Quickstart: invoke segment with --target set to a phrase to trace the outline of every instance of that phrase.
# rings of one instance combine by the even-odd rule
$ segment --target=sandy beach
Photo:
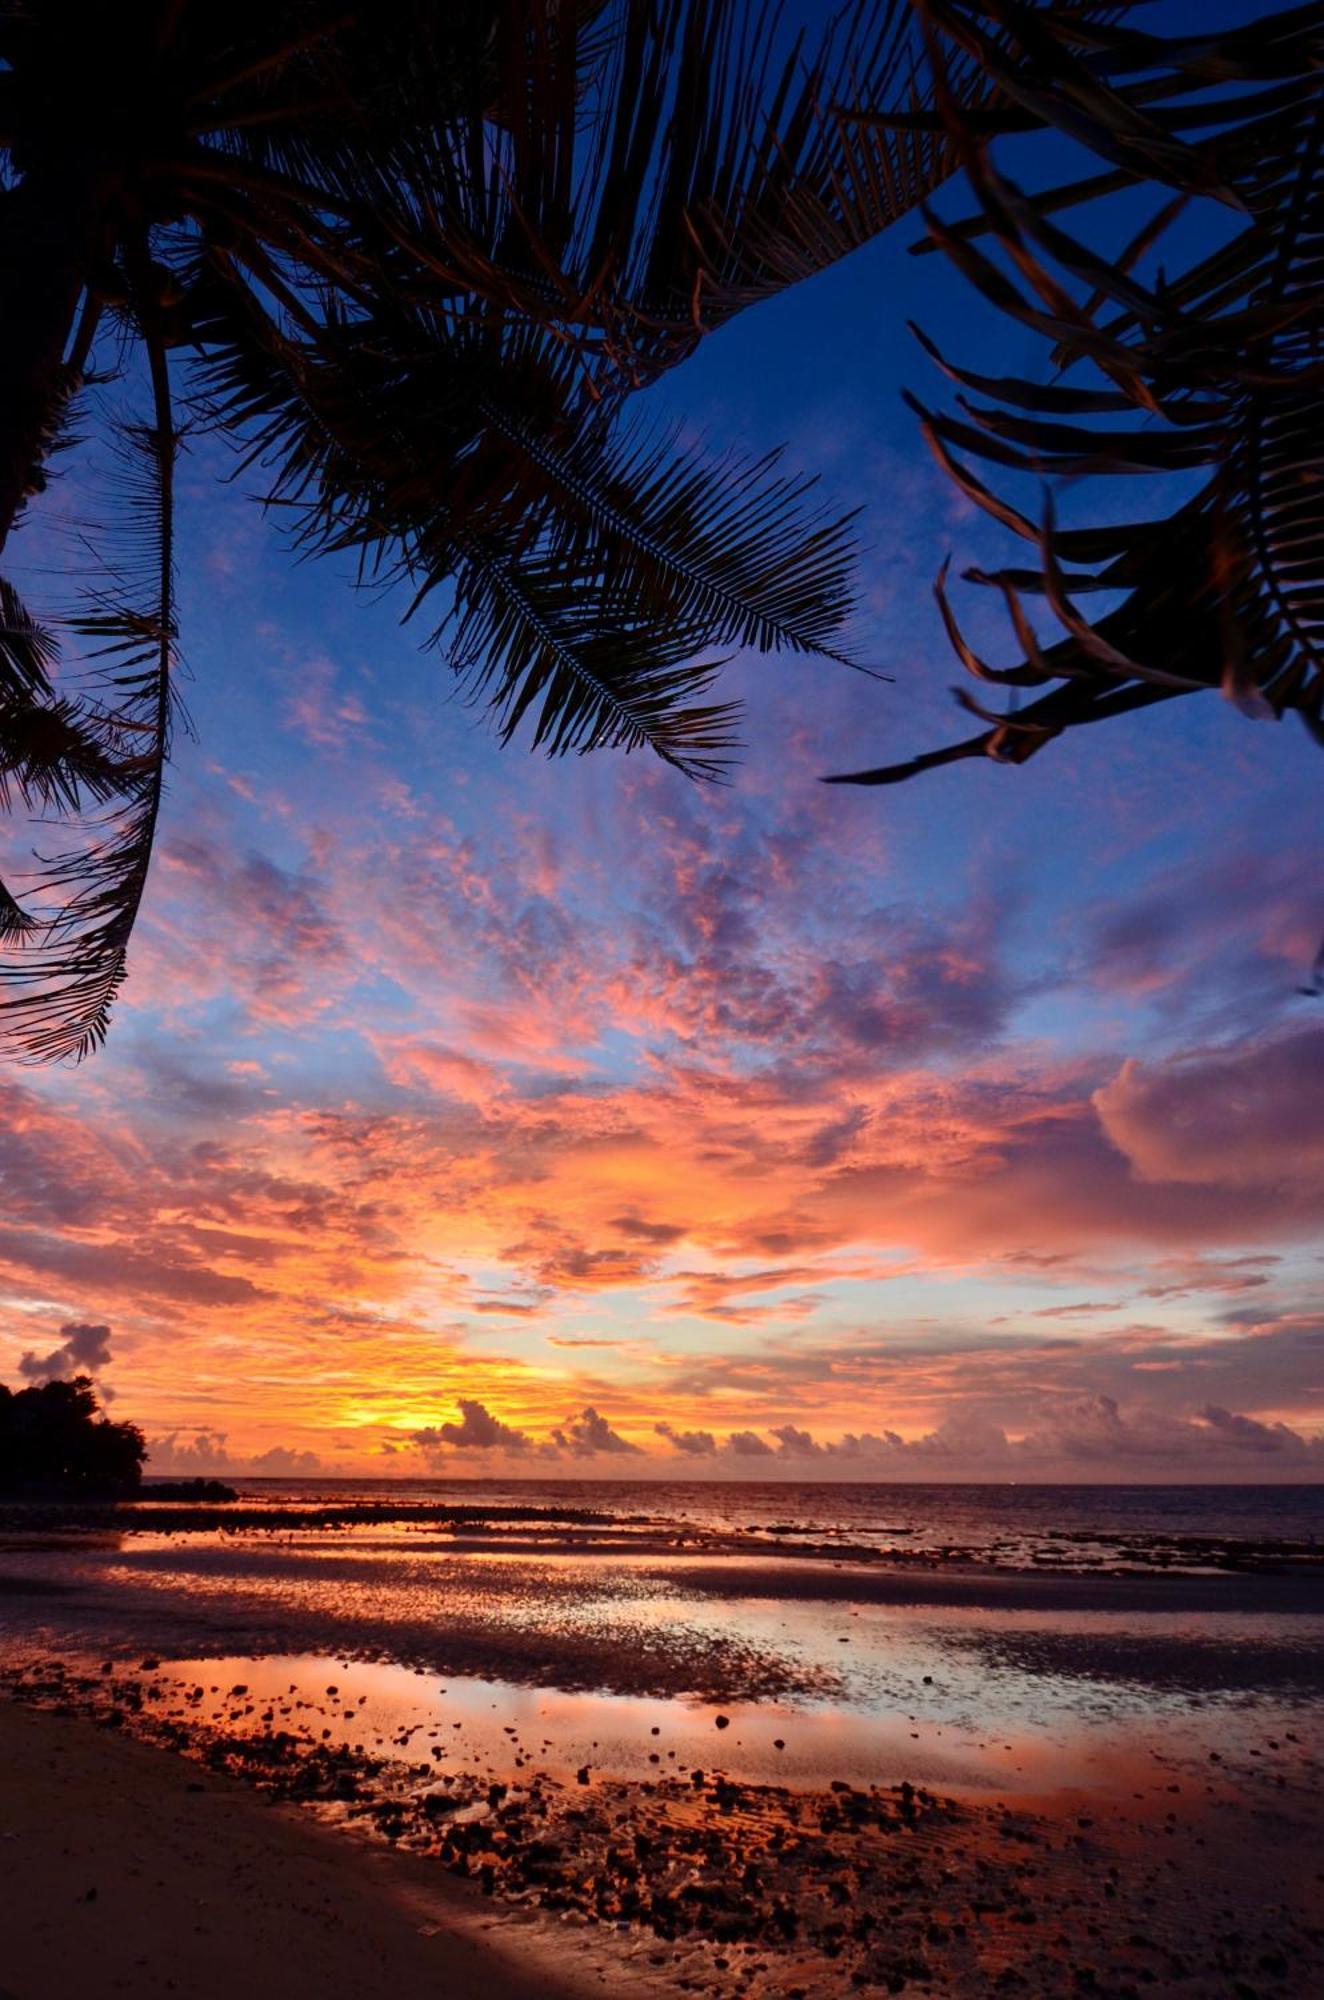
[[[594,1970],[558,1975],[547,1945],[508,1925],[495,1937],[491,1909],[444,1871],[412,1868],[399,1855],[340,1837],[255,1793],[234,1778],[75,1718],[0,1702],[0,1839],[3,1843],[5,1916],[0,1981],[5,2000],[101,2000],[101,1996],[175,1993],[194,2000],[393,2000],[440,1991],[457,2000],[563,2000],[601,1985]]]
[[[248,1683],[186,1687],[156,1666],[85,1673],[37,1661],[8,1682],[14,1701],[0,1705],[0,1815],[11,1909],[3,1990],[15,2000],[152,1992],[362,2000],[444,1991],[449,1995],[707,1994],[829,2000],[846,1991],[1058,2000],[1065,1994],[1180,1994],[1192,2000],[1294,2000],[1324,1988],[1319,1750],[1293,1731],[1223,1753],[1124,1749],[1088,1784],[1050,1766],[999,1796],[952,1797],[911,1782],[793,1786],[732,1777],[723,1745],[741,1724],[709,1714],[710,1762],[637,1781],[586,1765],[569,1780],[550,1774],[514,1725],[506,1779],[478,1767],[447,1769],[440,1728],[407,1723],[377,1752],[347,1745],[330,1721],[352,1715],[373,1670],[347,1667],[344,1683],[279,1699]]]

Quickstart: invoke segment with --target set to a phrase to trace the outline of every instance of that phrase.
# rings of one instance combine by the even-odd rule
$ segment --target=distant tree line
[[[0,1384],[0,1494],[7,1496],[113,1498],[137,1492],[147,1445],[140,1429],[132,1423],[112,1421],[102,1413],[93,1382],[86,1375],[66,1380],[56,1380],[14,1391]]]

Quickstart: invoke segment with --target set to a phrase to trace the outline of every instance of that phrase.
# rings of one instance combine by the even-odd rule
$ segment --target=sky
[[[184,462],[181,584],[191,738],[181,734],[145,913],[108,1050],[76,1070],[0,1069],[0,1377],[15,1383],[85,1369],[152,1440],[151,1469],[393,1476],[1316,1479],[1324,1472],[1324,1002],[1300,994],[1324,926],[1319,870],[1321,755],[1296,723],[1251,723],[1215,696],[1181,701],[1057,742],[1021,770],[971,762],[883,792],[822,787],[821,774],[904,756],[965,732],[948,690],[958,678],[929,589],[940,562],[1006,552],[929,461],[898,391],[936,386],[903,321],[913,313],[974,367],[1036,365],[1032,347],[973,310],[902,227],[846,264],[723,330],[651,397],[702,448],[786,444],[834,502],[864,507],[858,650],[893,686],[828,663],[742,655],[724,681],[746,704],[744,756],[728,788],[695,786],[644,753],[552,762],[497,743],[387,600],[356,597],[336,564],[299,565],[205,440]],[[60,492],[20,550],[29,600],[54,601]],[[974,609],[971,627],[994,657],[1011,657],[1006,632]]]

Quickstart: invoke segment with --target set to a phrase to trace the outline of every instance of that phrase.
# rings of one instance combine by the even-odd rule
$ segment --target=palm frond
[[[490,538],[465,535],[459,540],[453,611],[433,635],[464,686],[491,708],[503,743],[511,740],[526,717],[532,718],[532,746],[555,756],[604,748],[649,749],[690,778],[720,779],[735,745],[736,706],[704,702],[721,662],[697,663],[697,637],[681,625],[666,627],[638,616],[632,597],[617,592],[585,590],[581,571],[550,552],[505,551]]]
[[[990,726],[947,750],[837,780],[885,784],[972,754],[1020,763],[1064,730],[1191,691],[1219,689],[1249,716],[1295,714],[1324,743],[1324,515],[1320,439],[1324,434],[1324,81],[1324,7],[1299,7],[1233,31],[1169,41],[1123,29],[1092,31],[1088,51],[1072,50],[1051,11],[924,0],[934,27],[984,51],[988,16],[1011,31],[1024,78],[1019,103],[1037,119],[1088,143],[1133,185],[1159,181],[1186,196],[1215,194],[1244,219],[1229,239],[1170,276],[1143,282],[1136,258],[1110,263],[1059,223],[1064,191],[1028,194],[996,169],[982,135],[959,133],[981,228],[1004,261],[978,246],[975,231],[934,226],[934,242],[990,299],[1050,340],[1058,370],[1090,368],[1107,383],[980,378],[928,350],[964,390],[957,415],[917,408],[938,458],[969,498],[1036,548],[1038,564],[965,574],[1004,596],[1022,655],[1018,665],[992,670],[971,655],[939,584],[939,603],[959,657],[978,678],[1051,690],[1016,712],[998,715],[959,695]],[[1057,483],[1096,476],[1197,476],[1201,485],[1168,516],[1057,530],[1050,505],[1041,525],[975,475],[971,458]],[[1037,594],[1066,634],[1051,645],[1036,639],[1020,600]],[[1143,233],[1146,250],[1167,230],[1180,208],[1167,198]],[[1114,606],[1091,621],[1076,606],[1082,593],[1107,593]]]
[[[0,811],[8,814],[20,807],[33,814],[76,814],[90,804],[105,804],[121,788],[124,745],[112,715],[101,703],[55,693],[50,677],[60,655],[55,636],[30,615],[12,585],[0,578]]]
[[[7,886],[0,880],[0,947],[11,948],[25,944],[40,931],[39,921],[24,910]]]
[[[121,790],[124,752],[122,732],[114,716],[97,702],[55,696],[45,702],[0,697],[0,811],[10,813],[19,805],[32,814],[76,814],[90,804],[104,804]]]
[[[94,843],[53,856],[43,866],[36,893],[58,904],[41,918],[39,933],[30,914],[22,929],[27,950],[0,966],[0,1035],[23,1061],[82,1060],[104,1042],[113,1004],[126,975],[128,944],[141,907],[156,833],[169,747],[176,627],[174,601],[174,469],[178,450],[164,352],[154,342],[149,348],[154,396],[153,422],[124,428],[121,432],[127,544],[121,582],[129,592],[98,590],[70,626],[87,644],[94,688],[111,740],[126,747],[112,769],[121,802],[94,826]]]
[[[860,104],[918,107],[929,101],[910,0],[848,0],[815,36],[787,34],[778,7],[739,0],[608,0],[586,25],[577,10],[542,0],[498,9],[490,48],[473,47],[452,88],[452,116],[420,147],[400,146],[365,207],[410,263],[460,295],[556,328],[582,345],[596,381],[637,386],[690,353],[700,337],[739,311],[835,263],[915,207],[956,168],[957,152],[946,130],[894,133],[853,109]],[[972,103],[988,95],[974,62],[964,65],[959,86]]]
[[[37,623],[24,606],[17,592],[9,582],[0,577],[0,695],[12,699],[28,699],[49,693],[51,669],[58,655],[58,647],[52,634]]]
[[[783,475],[775,457],[705,462],[680,452],[670,434],[626,425],[612,404],[585,396],[573,353],[537,327],[456,325],[402,316],[328,324],[315,339],[295,338],[246,302],[218,297],[203,330],[213,411],[270,469],[271,491],[306,550],[356,553],[366,580],[406,580],[417,604],[448,584],[458,592],[466,660],[480,629],[503,634],[490,676],[467,673],[471,686],[489,688],[503,733],[512,710],[502,660],[554,674],[544,697],[567,704],[563,721],[573,729],[581,699],[594,719],[585,742],[649,742],[671,762],[685,762],[684,732],[696,729],[694,772],[707,761],[708,707],[694,720],[691,699],[712,678],[710,665],[683,675],[681,664],[746,644],[847,657],[839,642],[851,609],[852,523],[813,506],[808,481]],[[613,736],[595,688],[610,685],[612,705],[627,700],[636,676],[642,721]],[[538,741],[561,740],[549,716]],[[676,707],[675,728],[660,726],[669,701]],[[522,618],[525,622],[522,654],[511,636]]]
[[[585,570],[600,563],[605,542],[623,590],[642,606],[657,603],[660,614],[705,634],[701,643],[811,653],[855,664],[834,644],[850,612],[854,547],[851,516],[818,515],[803,504],[815,481],[781,474],[778,451],[751,460],[733,451],[713,462],[679,451],[676,432],[623,422],[583,422],[560,450],[487,401],[480,408],[495,434],[510,441],[542,476],[556,520],[554,532],[563,558],[582,550]]]
[[[211,419],[242,442],[303,551],[351,553],[364,583],[406,582],[418,603],[450,605],[435,633],[473,697],[491,704],[502,737],[524,728],[549,752],[646,744],[692,776],[717,776],[731,747],[732,710],[709,695],[723,653],[747,645],[847,660],[854,531],[773,458],[697,461],[667,436],[626,425],[624,401],[735,314],[845,256],[925,200],[964,157],[960,120],[1043,122],[1005,58],[1022,28],[1011,0],[992,8],[995,66],[954,34],[940,85],[924,68],[924,26],[910,0],[854,0],[795,39],[774,6],[730,0],[401,0],[375,12],[317,0],[228,0],[227,6],[94,11],[71,39],[56,8],[21,8],[0,152],[0,261],[5,275],[39,266],[41,314],[0,314],[0,452],[0,540],[50,450],[56,422],[107,326],[149,361],[156,414],[132,439],[151,496],[126,507],[130,559],[75,625],[97,668],[86,695],[57,701],[34,680],[40,643],[17,623],[0,643],[0,691],[15,695],[0,724],[0,786],[57,812],[113,803],[92,847],[55,856],[39,893],[61,899],[6,980],[5,1022],[31,1056],[82,1054],[101,1038],[143,891],[160,804],[173,683],[172,484],[176,439],[164,370],[176,350]],[[1138,44],[1095,34],[1120,8],[1075,1],[1057,10],[1076,72],[1108,56],[1126,75],[1128,145],[1185,163],[1202,149],[1132,75]],[[62,178],[28,167],[49,158],[50,107],[95,96],[113,102],[128,143],[95,155],[71,205]],[[1123,345],[1143,295],[1098,265],[1095,312],[1039,312],[1046,330]],[[1008,430],[999,448],[1024,453],[1027,441]]]

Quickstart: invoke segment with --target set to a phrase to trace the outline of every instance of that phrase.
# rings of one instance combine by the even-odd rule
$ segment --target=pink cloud
[[[1208,1188],[1288,1188],[1290,1200],[1324,1202],[1324,1027],[1312,1024],[1263,1040],[1186,1054],[1158,1064],[1127,1060],[1116,1078],[1095,1093],[1093,1101],[1105,1131],[1142,1181]]]
[[[292,690],[285,705],[285,723],[318,751],[335,753],[344,751],[352,740],[362,734],[368,722],[368,716],[361,699],[337,687],[337,671],[333,661],[318,655],[295,671]]]

